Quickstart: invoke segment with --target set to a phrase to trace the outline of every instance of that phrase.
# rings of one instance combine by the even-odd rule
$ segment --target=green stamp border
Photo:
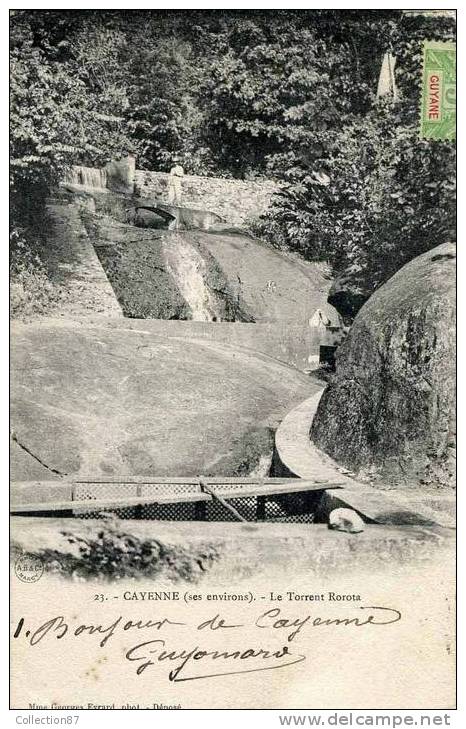
[[[456,93],[456,42],[451,42],[435,41],[425,40],[423,46],[423,55],[419,120],[419,131],[420,139],[432,141],[456,141],[456,99],[454,110],[451,115],[447,125],[443,119],[437,122],[430,122],[425,119],[425,111],[427,103],[427,95],[425,87],[427,69],[426,64],[427,50],[434,50],[450,52],[453,51],[454,55],[455,91]],[[442,62],[439,62],[439,72],[445,73],[445,66],[442,67]],[[440,100],[440,104],[444,103],[443,93]]]

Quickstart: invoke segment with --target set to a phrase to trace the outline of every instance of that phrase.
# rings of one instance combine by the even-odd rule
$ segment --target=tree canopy
[[[409,258],[452,237],[454,230],[454,192],[455,152],[453,144],[418,140],[418,124],[422,39],[455,39],[455,19],[384,10],[118,11],[15,10],[11,13],[11,172],[13,209],[24,215],[24,198],[41,200],[66,167],[74,163],[99,165],[130,152],[137,156],[139,169],[165,170],[175,154],[181,156],[187,173],[240,177],[272,177],[280,183],[282,190],[259,230],[274,245],[292,248],[309,259],[329,261],[335,272],[350,268],[367,296]],[[383,55],[389,49],[395,57],[399,98],[376,99],[377,81]]]

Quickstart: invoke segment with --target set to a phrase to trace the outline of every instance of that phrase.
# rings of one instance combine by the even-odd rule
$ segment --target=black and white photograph
[[[456,11],[444,9],[100,9],[10,9],[10,435],[11,709],[35,711],[136,709],[435,710],[443,717],[455,706],[456,419]]]

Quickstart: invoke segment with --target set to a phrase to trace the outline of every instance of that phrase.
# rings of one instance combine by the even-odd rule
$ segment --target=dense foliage
[[[66,13],[58,16],[49,12],[14,11],[11,24],[10,78],[10,103],[11,125],[10,148],[13,203],[21,206],[27,200],[28,206],[42,196],[70,164],[84,161],[90,164],[102,164],[131,143],[124,127],[122,115],[127,104],[124,92],[118,84],[118,44],[121,40],[115,32],[95,29],[85,16],[75,35],[71,35]]]
[[[166,169],[177,154],[188,173],[243,177],[268,176],[281,181],[282,190],[259,232],[273,244],[300,251],[306,258],[328,261],[336,272],[349,270],[365,297],[408,259],[454,235],[454,151],[452,143],[420,142],[417,132],[422,39],[453,39],[454,19],[388,11],[131,11],[12,11],[11,24],[11,167],[13,222],[20,228],[27,225],[31,211],[35,217],[50,186],[62,175],[65,167],[75,163],[98,165],[129,152],[137,155],[139,169]],[[376,99],[377,80],[384,52],[390,48],[395,57],[398,98]]]
[[[348,115],[331,129],[315,131],[315,150],[319,150],[312,161],[312,171],[291,153],[295,164],[277,171],[284,183],[283,192],[262,228],[262,233],[276,244],[300,250],[307,258],[328,260],[337,275],[342,275],[342,285],[358,295],[358,305],[403,265],[417,255],[455,237],[455,147],[449,142],[420,141],[419,136],[419,107],[422,60],[422,44],[424,39],[454,40],[454,21],[447,17],[428,18],[417,15],[404,16],[388,25],[387,48],[391,48],[396,60],[397,97],[375,98],[376,85],[371,86],[369,107]]]

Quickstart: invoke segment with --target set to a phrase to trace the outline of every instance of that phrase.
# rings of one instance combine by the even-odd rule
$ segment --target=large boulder
[[[323,395],[311,431],[313,441],[336,460],[359,474],[386,485],[395,484],[405,488],[423,485],[441,486],[452,485],[454,476],[455,380],[455,247],[451,244],[444,244],[416,258],[401,269],[369,299],[357,315],[350,333],[338,352],[336,374]]]

